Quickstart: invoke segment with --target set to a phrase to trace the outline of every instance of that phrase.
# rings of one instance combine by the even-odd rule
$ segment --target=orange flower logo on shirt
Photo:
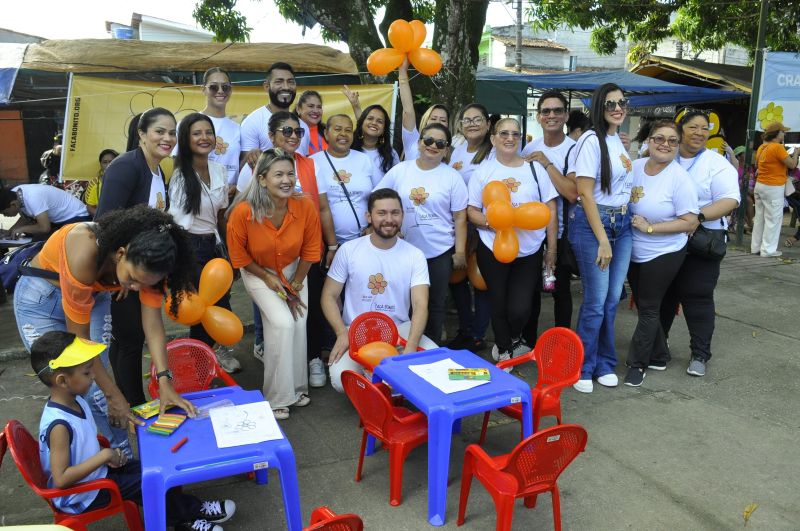
[[[216,143],[214,151],[216,155],[221,155],[226,154],[229,144],[223,141],[225,140],[220,136],[216,136]]]
[[[626,171],[628,172],[632,171],[632,163],[630,159],[624,154],[620,154],[620,159]]]
[[[349,183],[350,179],[352,175],[351,173],[346,172],[346,170],[338,170],[338,172],[339,180],[345,184]],[[337,184],[339,181],[337,180],[336,180]]]
[[[643,198],[645,195],[645,193],[642,186],[632,187],[630,199],[631,203],[638,203],[639,199]]]
[[[456,161],[451,167],[457,171],[459,171],[461,170],[463,166],[463,162],[461,161]]]
[[[412,188],[410,192],[409,199],[411,199],[415,206],[425,205],[426,200],[430,194],[426,192],[424,187],[420,187],[418,188]]]
[[[373,295],[382,294],[384,293],[385,289],[388,285],[388,282],[386,281],[381,273],[379,273],[374,275],[370,275],[368,281],[368,288]]]
[[[522,183],[514,178],[510,177],[505,179],[502,182],[508,187],[509,191],[513,193],[517,192],[519,187]]]

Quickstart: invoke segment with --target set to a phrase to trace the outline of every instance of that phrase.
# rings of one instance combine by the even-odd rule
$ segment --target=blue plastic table
[[[386,358],[374,369],[374,380],[387,382],[394,391],[401,394],[427,416],[429,433],[428,442],[428,521],[435,526],[444,526],[446,517],[446,502],[450,451],[453,428],[463,417],[492,410],[515,403],[521,403],[523,408],[523,432],[526,437],[532,434],[532,409],[530,387],[525,381],[506,373],[478,356],[466,350],[452,351],[445,347],[431,350]],[[407,366],[431,363],[449,358],[467,368],[488,368],[491,375],[490,382],[470,389],[449,394],[444,393],[410,370]]]
[[[268,468],[274,468],[278,471],[283,492],[285,512],[289,530],[302,530],[301,512],[295,460],[292,447],[287,438],[228,448],[218,448],[210,418],[196,420],[188,419],[169,437],[148,432],[144,427],[136,427],[142,470],[142,486],[145,529],[149,531],[164,530],[166,526],[165,495],[168,488],[233,475],[255,472],[257,483],[266,484]],[[184,394],[184,397],[198,406],[226,399],[236,404],[245,404],[265,400],[260,391],[246,391],[237,386]],[[170,449],[185,436],[189,440],[174,454]],[[146,423],[155,421],[155,416]]]

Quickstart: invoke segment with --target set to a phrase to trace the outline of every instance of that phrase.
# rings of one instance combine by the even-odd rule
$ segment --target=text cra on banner
[[[764,59],[756,125],[757,129],[762,130],[771,122],[781,122],[792,131],[800,131],[800,54],[793,52],[765,52]]]
[[[127,143],[128,126],[135,115],[154,107],[163,107],[171,111],[179,122],[185,115],[203,110],[206,102],[200,86],[108,79],[74,74],[71,78],[70,95],[66,110],[62,173],[62,180],[88,180],[97,176],[99,168],[98,157],[102,149],[110,148],[122,153]],[[226,108],[228,117],[238,123],[257,108],[268,103],[268,98],[263,86],[237,86]],[[349,102],[342,92],[340,85],[325,86],[297,86],[298,97],[304,90],[316,90],[322,96],[324,108],[324,119],[334,114],[354,115]],[[382,105],[387,111],[392,109],[393,85],[359,85],[357,88],[362,109],[374,104]],[[171,160],[162,161],[162,168],[167,176],[171,175]]]

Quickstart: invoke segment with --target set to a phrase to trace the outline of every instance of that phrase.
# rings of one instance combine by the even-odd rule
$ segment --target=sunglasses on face
[[[220,90],[226,94],[230,93],[232,90],[232,85],[228,83],[220,84],[214,84],[216,83],[207,85],[207,87],[212,93],[216,93]]]
[[[478,117],[470,118],[462,118],[460,123],[464,126],[476,125],[477,126],[482,125],[485,121],[483,117],[479,116]]]
[[[539,112],[540,115],[545,116],[552,114],[556,116],[560,116],[564,115],[566,109],[563,107],[558,107],[556,108],[542,108]]]
[[[501,138],[506,139],[510,137],[514,139],[518,139],[521,137],[521,133],[518,131],[514,131],[502,130],[496,133]]]
[[[290,137],[294,133],[298,139],[303,138],[305,130],[302,128],[293,128],[289,126],[285,126],[287,127],[279,128],[277,131],[281,133],[285,137]]]
[[[677,147],[679,143],[679,139],[676,137],[670,137],[668,138],[662,135],[656,135],[648,138],[651,140],[657,145],[663,145],[666,141],[670,147]]]
[[[623,98],[617,101],[605,101],[604,106],[605,110],[609,112],[614,111],[618,105],[621,110],[627,109],[629,103],[629,99]]]
[[[446,140],[440,139],[435,139],[429,136],[422,139],[423,144],[426,146],[430,146],[435,144],[436,148],[440,149],[444,149],[448,145]]]

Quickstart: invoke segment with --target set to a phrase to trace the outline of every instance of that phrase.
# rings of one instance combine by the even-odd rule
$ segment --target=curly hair
[[[384,130],[377,144],[377,149],[381,159],[381,167],[384,172],[388,172],[394,164],[393,150],[391,140],[391,123],[389,113],[380,105],[372,105],[364,109],[357,122],[354,134],[352,149],[363,152],[364,136],[364,122],[371,111],[378,110],[383,114],[384,120]]]
[[[165,275],[167,287],[172,295],[170,311],[176,315],[183,293],[196,290],[193,279],[195,268],[195,254],[189,238],[188,232],[175,222],[171,215],[143,204],[126,209],[111,211],[96,220],[96,233],[98,249],[98,270],[106,259],[122,247],[126,248],[126,257],[128,261],[151,272]],[[164,293],[163,283],[155,288]]]

